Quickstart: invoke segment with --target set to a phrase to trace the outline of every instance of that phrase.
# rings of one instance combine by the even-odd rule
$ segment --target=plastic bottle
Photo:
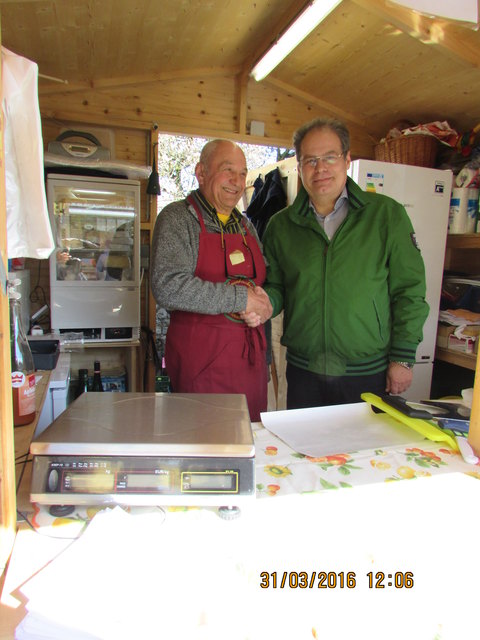
[[[88,369],[81,368],[83,369],[79,369],[79,373],[78,382],[75,395],[75,398],[79,397],[83,393],[88,391]]]
[[[100,361],[94,361],[94,372],[92,386],[92,392],[103,392],[104,390],[101,375]]]
[[[15,291],[9,291],[10,315],[11,372],[13,405],[13,415],[14,427],[28,424],[34,420],[36,409],[36,392],[35,369],[32,353],[21,320],[20,294]]]

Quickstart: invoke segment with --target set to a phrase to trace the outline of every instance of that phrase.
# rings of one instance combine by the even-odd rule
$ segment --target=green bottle
[[[79,397],[83,393],[89,391],[88,386],[88,369],[83,369],[79,369],[79,374],[78,381],[75,398]]]

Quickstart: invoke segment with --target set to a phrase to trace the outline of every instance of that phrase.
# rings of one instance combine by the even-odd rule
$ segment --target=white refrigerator
[[[417,350],[417,361],[414,369],[413,381],[409,390],[402,395],[412,401],[419,401],[430,397],[440,301],[453,175],[450,170],[443,170],[367,160],[355,160],[351,164],[348,174],[363,190],[385,194],[400,202],[405,208],[414,227],[416,238],[424,260],[426,273],[426,297],[430,311],[423,330],[424,337]]]

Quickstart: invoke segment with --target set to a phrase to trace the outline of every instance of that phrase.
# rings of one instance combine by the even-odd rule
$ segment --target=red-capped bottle
[[[94,372],[92,384],[92,392],[103,392],[104,390],[101,374],[101,368],[100,361],[94,361]]]
[[[17,291],[9,291],[10,307],[10,333],[11,355],[11,372],[13,403],[13,418],[15,427],[27,424],[34,420],[36,411],[36,392],[35,369],[32,353],[22,325],[20,305],[19,301],[20,295]]]

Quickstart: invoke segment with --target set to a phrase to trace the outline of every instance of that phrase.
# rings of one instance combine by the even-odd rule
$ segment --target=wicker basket
[[[438,148],[438,142],[436,138],[432,136],[423,134],[412,134],[390,139],[375,146],[375,159],[381,161],[426,167],[431,168],[435,166],[435,161]]]

